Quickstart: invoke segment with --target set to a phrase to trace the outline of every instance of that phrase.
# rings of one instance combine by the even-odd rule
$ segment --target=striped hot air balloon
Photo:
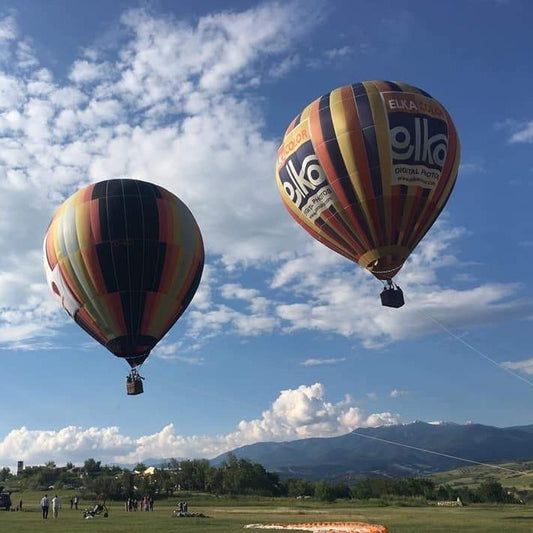
[[[386,284],[382,296],[382,304],[399,308],[403,303],[403,293],[392,281],[411,253],[430,228],[446,204],[456,181],[460,157],[460,145],[456,129],[446,109],[425,91],[401,82],[369,81],[340,87],[312,102],[290,123],[277,154],[276,180],[284,205],[295,220],[317,240],[368,270]]]
[[[190,303],[200,282],[204,261],[204,251],[201,233],[192,213],[180,199],[160,186],[134,179],[112,179],[87,186],[71,196],[58,208],[51,221],[44,240],[44,265],[49,286],[64,308],[77,324],[115,355],[125,359],[133,369],[128,384],[128,392],[133,395],[142,391],[142,383],[136,369],[148,356],[155,345],[180,317]]]

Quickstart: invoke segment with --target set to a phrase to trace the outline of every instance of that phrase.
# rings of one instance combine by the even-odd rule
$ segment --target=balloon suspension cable
[[[533,387],[533,382],[525,378],[511,369],[504,366],[493,359],[451,331],[448,327],[428,313],[415,310],[420,314],[429,319],[441,328],[446,333],[472,351],[490,363],[530,386]]]
[[[145,378],[139,374],[138,370],[140,369],[141,365],[131,369],[130,373],[128,375],[128,379],[131,379],[131,381],[144,380]]]
[[[360,433],[355,430],[352,435],[392,445],[410,449],[421,452],[436,455],[460,461],[506,471],[514,474],[529,475],[533,473],[533,470],[523,471],[513,469],[501,466],[478,461],[431,450],[406,444],[361,433]]]

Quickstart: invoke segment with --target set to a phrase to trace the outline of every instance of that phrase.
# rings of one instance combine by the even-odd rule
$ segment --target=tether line
[[[532,387],[533,387],[533,382],[525,378],[521,375],[511,369],[504,366],[493,359],[454,333],[445,325],[430,314],[426,312],[423,312],[417,309],[413,310],[426,318],[428,318],[437,325],[445,332],[449,334],[453,338],[495,366]],[[411,304],[412,300],[410,300]]]
[[[430,454],[436,455],[461,461],[484,466],[496,469],[507,471],[515,474],[528,475],[533,473],[533,471],[527,471],[527,472],[516,470],[501,466],[464,458],[430,450],[406,444],[360,433],[353,431],[352,434],[369,439],[389,444],[403,447]]]

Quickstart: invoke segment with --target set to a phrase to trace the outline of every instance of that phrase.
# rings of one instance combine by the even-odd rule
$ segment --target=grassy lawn
[[[38,504],[42,494],[34,492],[13,493],[13,502],[23,499],[25,511],[21,512],[0,512],[0,532],[33,533],[48,531],[55,533],[101,532],[120,533],[200,533],[231,533],[242,532],[243,525],[251,523],[329,521],[359,521],[386,524],[392,533],[432,533],[437,532],[456,533],[464,531],[471,533],[532,532],[533,528],[533,506],[507,505],[503,506],[476,505],[460,508],[362,506],[345,502],[326,504],[310,501],[303,502],[287,499],[262,499],[242,498],[238,499],[198,497],[187,498],[189,502],[189,512],[202,512],[210,518],[176,518],[171,516],[177,500],[156,501],[153,512],[125,512],[122,504],[115,502],[109,503],[110,515],[108,519],[101,516],[85,521],[82,515],[83,508],[92,506],[93,502],[82,501],[78,511],[70,510],[69,501],[72,494],[67,492],[57,492],[63,503],[59,518],[55,519],[50,515],[47,521],[42,520]]]
[[[523,461],[519,462],[500,463],[497,465],[509,470],[498,469],[485,465],[480,465],[463,467],[443,472],[438,472],[427,477],[437,484],[449,484],[455,487],[465,486],[472,487],[478,486],[482,482],[491,479],[495,479],[506,487],[514,487],[518,490],[527,490],[531,491],[533,487],[533,461]],[[525,472],[521,474],[515,472]],[[511,472],[513,469],[515,473]]]

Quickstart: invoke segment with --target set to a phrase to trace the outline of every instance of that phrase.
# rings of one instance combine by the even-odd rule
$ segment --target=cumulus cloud
[[[481,174],[485,174],[487,171],[486,167],[483,163],[479,162],[465,162],[460,164],[459,171],[459,175],[464,176],[462,175]]]
[[[129,437],[121,435],[118,427],[97,428],[93,427],[86,429],[74,426],[70,426],[57,430],[32,430],[24,427],[10,431],[0,443],[0,461],[4,464],[14,464],[18,459],[30,464],[40,464],[53,460],[59,463],[70,461],[79,463],[91,456],[95,456],[95,451],[102,452],[102,456],[110,460],[114,454],[123,454],[135,449],[135,440]]]
[[[346,62],[352,58],[356,51],[353,47],[347,46],[343,46],[341,47],[331,48],[323,51],[307,60],[306,65],[311,69],[319,69],[329,64],[333,66],[342,67]],[[365,47],[361,47],[362,50]]]
[[[506,369],[519,371],[529,375],[533,375],[533,358],[525,360],[511,362],[509,361],[501,363],[501,366]]]
[[[397,398],[405,396],[409,394],[409,391],[398,389],[393,389],[389,394],[390,397],[393,398]]]
[[[349,56],[353,53],[353,49],[348,46],[341,47],[329,49],[324,52],[324,56],[331,60],[342,58]]]
[[[154,349],[151,355],[162,359],[173,360],[192,365],[203,365],[205,361],[204,358],[196,356],[183,355],[184,343],[181,341],[171,343],[163,341]],[[192,350],[194,348],[188,345],[188,350]]]
[[[518,128],[518,130],[514,132],[511,136],[509,140],[510,143],[533,143],[533,121],[529,121],[529,122],[521,124]]]
[[[37,430],[24,427],[10,431],[0,442],[0,464],[15,464],[18,459],[28,464],[39,464],[52,460],[61,465],[69,461],[79,463],[92,456],[106,463],[116,462],[133,463],[149,458],[190,457],[214,457],[222,453],[243,445],[265,440],[274,441],[292,440],[310,437],[324,437],[344,434],[356,428],[400,423],[399,415],[387,412],[366,414],[349,395],[336,404],[326,400],[324,386],[320,383],[281,391],[277,399],[256,419],[239,422],[236,430],[225,435],[213,436],[185,436],[177,434],[174,424],[170,423],[154,434],[137,437],[123,435],[118,427],[94,428],[85,429],[74,425],[57,430]]]
[[[249,336],[306,329],[326,331],[361,340],[366,347],[373,347],[438,330],[438,320],[453,328],[483,325],[531,312],[531,303],[518,300],[518,286],[488,283],[459,290],[439,285],[438,274],[449,267],[462,274],[454,244],[465,232],[448,226],[430,234],[409,260],[399,278],[409,300],[401,313],[380,307],[374,278],[323,247],[313,244],[284,211],[271,173],[278,141],[265,134],[265,111],[254,96],[253,87],[265,82],[261,74],[278,69],[278,75],[298,62],[293,46],[314,24],[299,3],[269,2],[245,10],[212,14],[190,23],[153,15],[143,9],[128,10],[121,19],[123,38],[103,55],[93,51],[75,60],[66,81],[58,81],[50,71],[41,67],[35,50],[21,34],[13,17],[0,19],[0,245],[9,252],[0,255],[0,345],[13,348],[47,344],[46,337],[63,324],[45,285],[38,258],[44,232],[55,207],[82,185],[110,177],[128,176],[155,181],[178,195],[188,204],[202,229],[208,258],[202,284],[185,318],[189,325],[180,354],[219,334]],[[249,273],[253,267],[261,272],[261,282],[252,287],[235,281],[232,273]],[[326,51],[331,58],[347,57],[351,50],[341,47]],[[160,357],[169,357],[163,348]]]
[[[303,366],[312,366],[327,365],[331,365],[346,361],[346,358],[309,358],[304,361],[300,364]]]
[[[484,284],[462,289],[440,287],[439,272],[446,269],[460,270],[464,267],[459,260],[454,247],[463,234],[463,230],[441,223],[419,246],[409,259],[398,277],[398,281],[404,292],[407,301],[401,312],[381,306],[378,296],[378,287],[372,276],[318,245],[309,249],[307,253],[287,261],[277,272],[272,281],[272,287],[281,289],[285,287],[295,296],[302,295],[302,300],[279,304],[276,309],[286,332],[307,329],[335,332],[341,335],[360,339],[366,348],[375,348],[397,340],[419,337],[428,333],[486,325],[531,314],[533,303],[521,299],[519,284]]]
[[[267,3],[242,11],[204,16],[194,23],[184,23],[168,17],[156,17],[143,10],[127,10],[121,21],[125,38],[115,50],[108,50],[104,61],[95,53],[87,53],[73,63],[67,82],[57,82],[51,72],[39,66],[39,57],[20,33],[15,17],[0,18],[0,188],[0,244],[11,252],[0,256],[0,342],[13,347],[41,341],[37,336],[50,327],[49,306],[40,269],[19,269],[27,257],[38,257],[45,229],[55,207],[82,185],[110,177],[129,176],[155,181],[179,195],[190,207],[201,225],[208,253],[221,257],[224,266],[257,261],[278,255],[288,243],[281,238],[291,221],[278,215],[282,210],[270,171],[277,144],[262,134],[263,120],[247,90],[247,80],[253,78],[270,62],[278,65],[284,51],[313,24],[296,4]],[[273,329],[277,320],[260,311],[265,302],[259,296],[248,304],[253,315],[223,306],[211,310],[210,324],[231,322],[239,333],[250,334]],[[16,320],[29,318],[22,312],[38,298],[41,312],[33,314],[34,327]],[[198,301],[208,293],[199,291]],[[301,24],[286,24],[296,18]],[[18,301],[11,298],[17,288]],[[297,233],[293,243],[302,238]]]
[[[533,120],[529,121],[520,121],[513,119],[506,119],[495,124],[495,129],[507,131],[509,133],[508,144],[529,143],[533,142]]]

